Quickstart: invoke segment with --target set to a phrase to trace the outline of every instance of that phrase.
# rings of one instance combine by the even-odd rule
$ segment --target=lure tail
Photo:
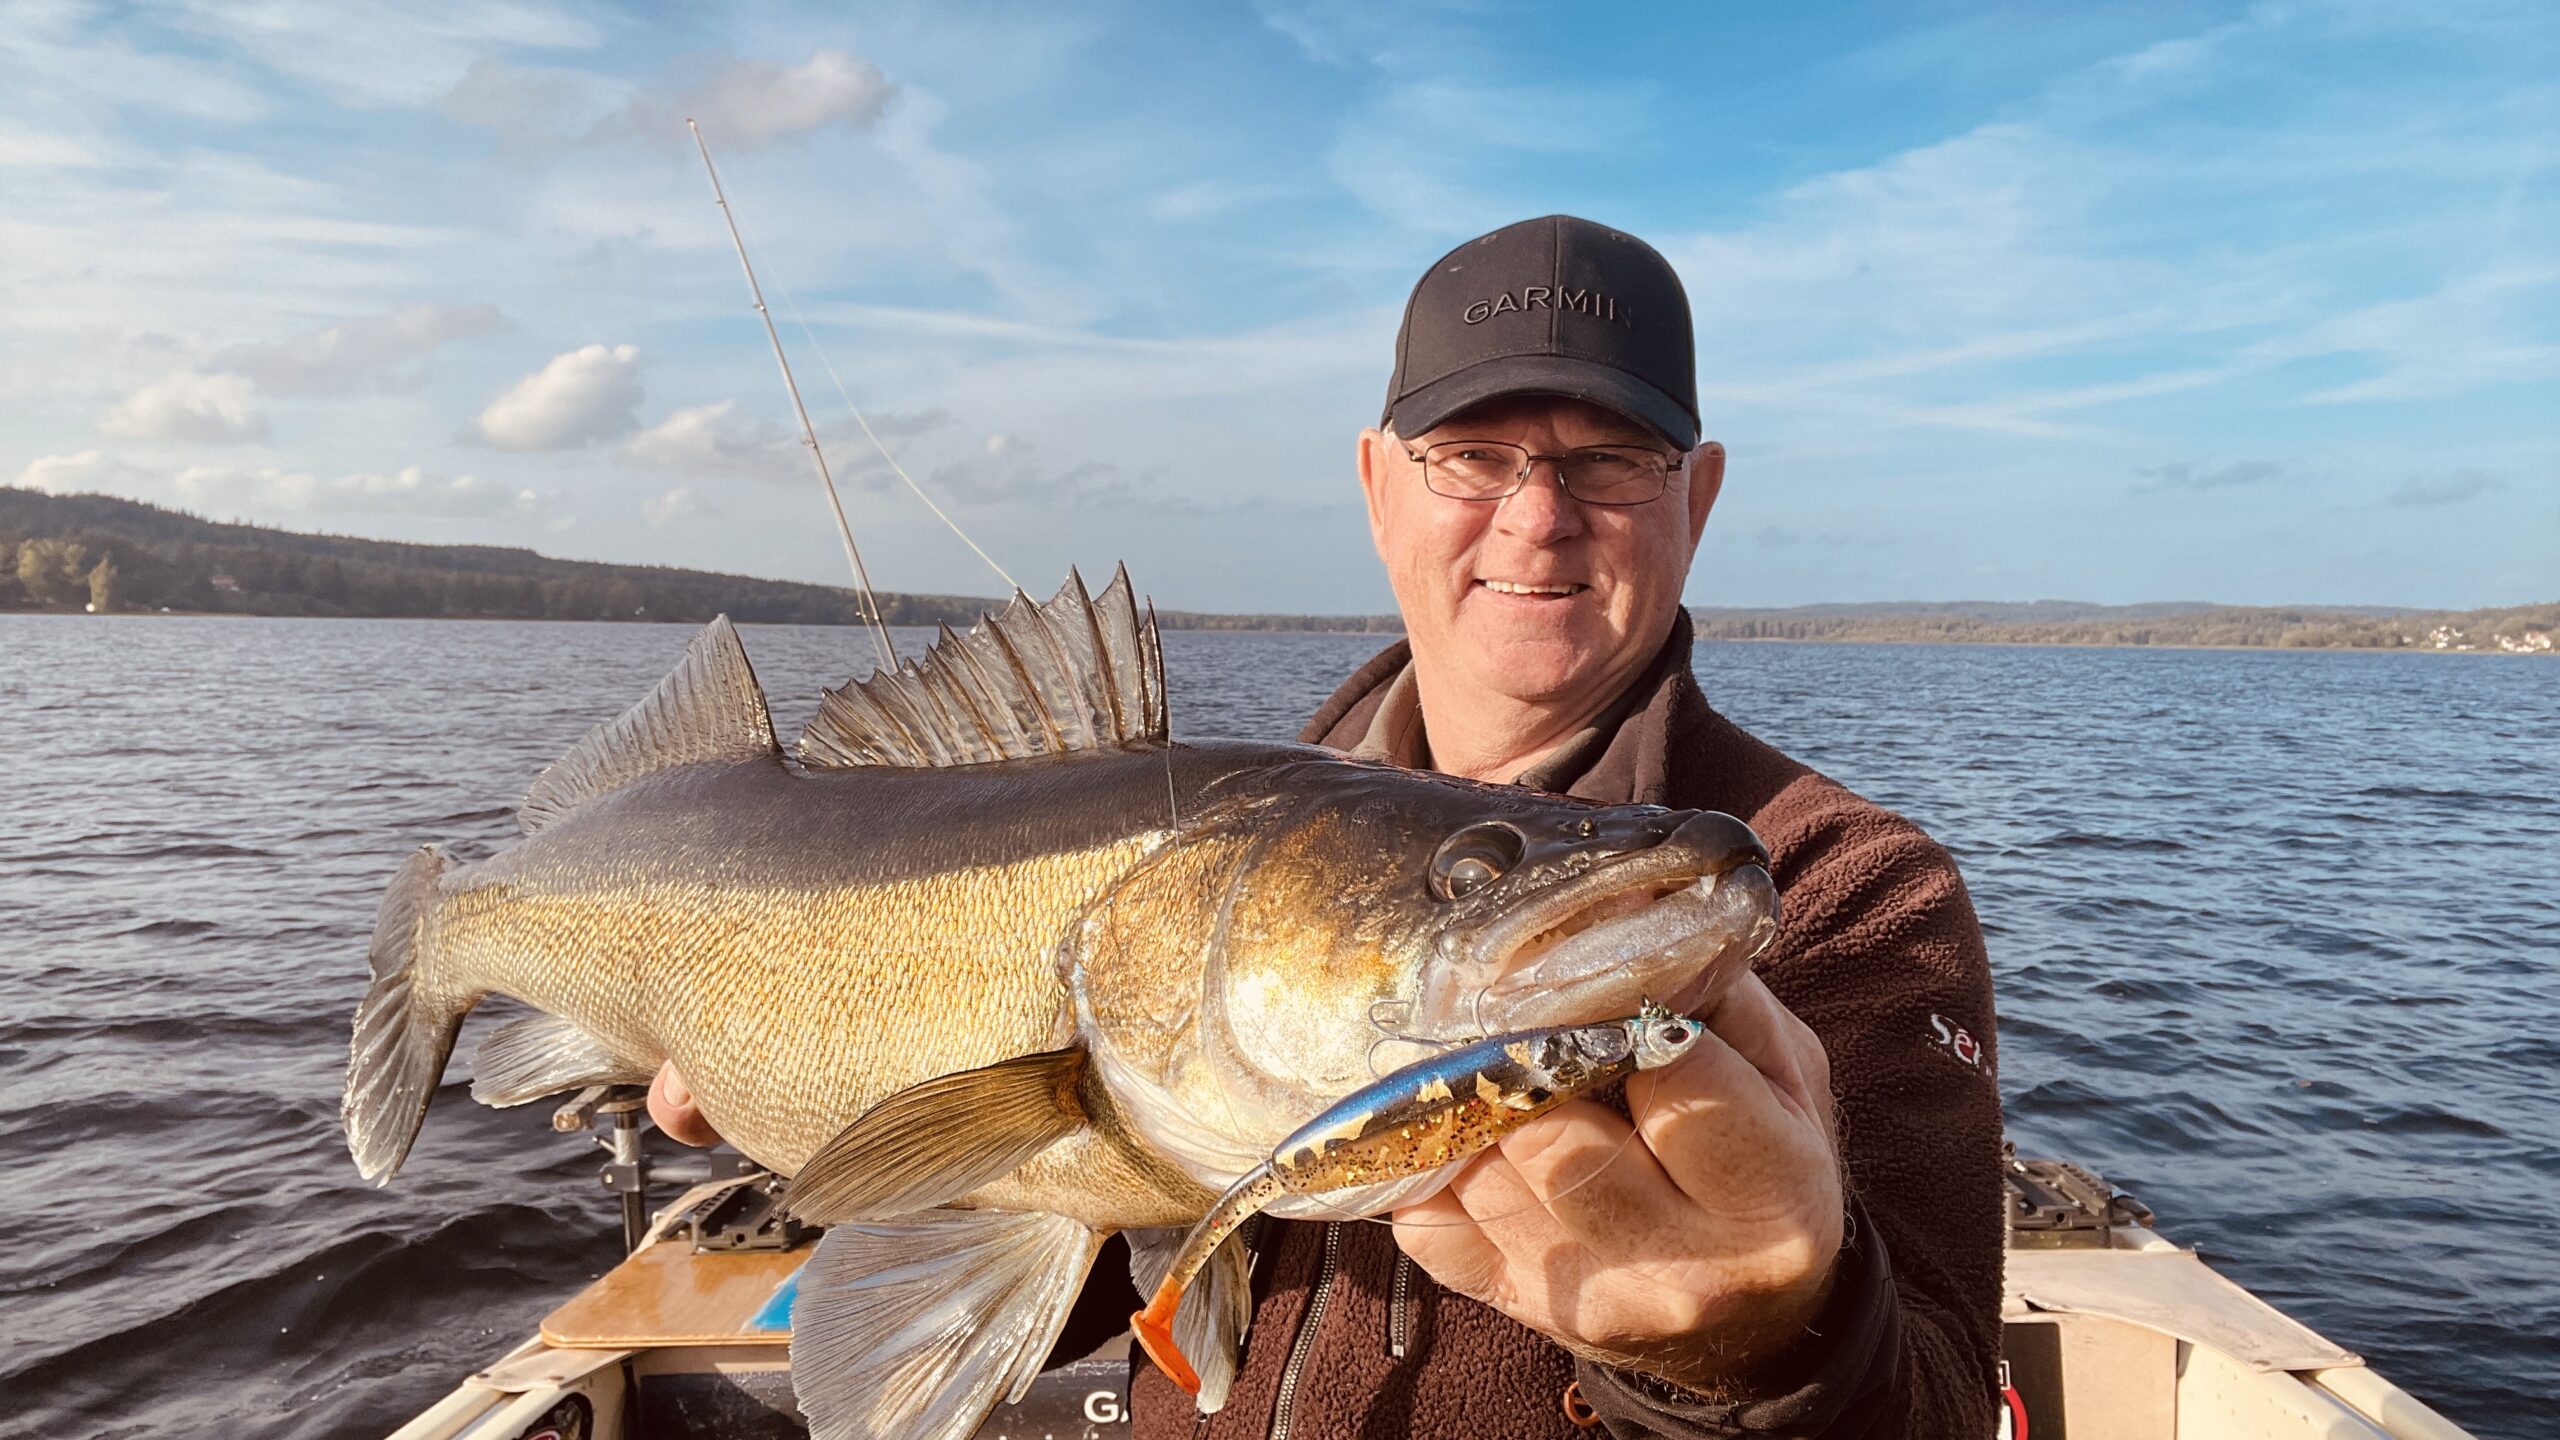
[[[1250,1218],[1287,1191],[1267,1162],[1241,1177],[1186,1234],[1161,1279],[1156,1283],[1147,1306],[1132,1316],[1131,1329],[1148,1356],[1178,1387],[1197,1398],[1202,1392],[1202,1380],[1183,1353],[1174,1331],[1186,1290],[1227,1239]]]
[[[1148,1305],[1131,1317],[1132,1332],[1151,1361],[1186,1394],[1197,1396],[1202,1387],[1200,1378],[1180,1350],[1171,1330],[1185,1290],[1185,1280],[1170,1274],[1158,1286]]]

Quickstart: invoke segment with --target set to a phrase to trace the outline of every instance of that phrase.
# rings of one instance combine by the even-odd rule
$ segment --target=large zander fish
[[[644,1081],[671,1058],[724,1138],[791,1181],[786,1204],[829,1229],[801,1280],[791,1357],[800,1403],[818,1437],[963,1437],[1036,1375],[1104,1237],[1129,1231],[1140,1286],[1152,1290],[1186,1230],[1300,1125],[1378,1077],[1485,1035],[1610,1020],[1653,1000],[1695,1014],[1767,944],[1776,900],[1759,841],[1730,816],[1647,807],[1599,807],[1273,743],[1171,742],[1153,617],[1140,618],[1124,573],[1096,600],[1074,578],[1045,606],[1024,599],[894,671],[829,693],[787,761],[735,630],[716,620],[647,700],[591,733],[535,781],[520,810],[526,838],[475,864],[423,847],[402,866],[382,904],[355,1030],[342,1120],[359,1170],[386,1182],[411,1147],[464,1015],[488,994],[510,995],[544,1012],[494,1031],[476,1053],[474,1097],[503,1106],[590,1084]],[[1199,1366],[1204,1409],[1223,1403],[1249,1304],[1242,1246],[1222,1247],[1184,1297],[1173,1331]],[[1273,1204],[1276,1214],[1378,1213],[1446,1179],[1436,1173]]]

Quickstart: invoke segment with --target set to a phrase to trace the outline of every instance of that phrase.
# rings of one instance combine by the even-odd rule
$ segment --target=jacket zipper
[[[1391,1358],[1402,1360],[1407,1355],[1412,1334],[1411,1315],[1413,1261],[1399,1250],[1393,1274],[1389,1322],[1389,1351]]]
[[[1295,1392],[1303,1370],[1311,1354],[1339,1266],[1340,1244],[1340,1222],[1327,1222],[1320,1270],[1281,1378],[1268,1440],[1288,1440],[1293,1425]]]

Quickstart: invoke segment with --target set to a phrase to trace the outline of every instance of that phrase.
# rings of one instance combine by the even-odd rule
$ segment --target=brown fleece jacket
[[[1491,1308],[1443,1289],[1401,1256],[1383,1224],[1272,1223],[1263,1230],[1254,1277],[1255,1307],[1236,1386],[1220,1415],[1196,1418],[1188,1399],[1142,1361],[1134,1384],[1134,1439],[1494,1437],[1658,1436],[1986,1437],[1993,1432],[2003,1238],[1991,988],[1981,934],[1954,863],[1916,827],[1759,742],[1709,707],[1690,672],[1691,631],[1683,614],[1653,665],[1599,729],[1523,778],[1594,801],[1722,810],[1748,821],[1769,848],[1782,899],[1781,934],[1757,969],[1772,991],[1818,1034],[1830,1057],[1850,1199],[1850,1233],[1824,1314],[1769,1375],[1767,1392],[1746,1403],[1720,1403],[1582,1361]],[[1319,711],[1301,739],[1349,750],[1360,743],[1410,651],[1400,642],[1365,665]],[[1564,1394],[1578,1379],[1585,1424],[1567,1417]]]

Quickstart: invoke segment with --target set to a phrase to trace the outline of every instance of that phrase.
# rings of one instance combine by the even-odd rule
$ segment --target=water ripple
[[[2560,1180],[2560,890],[2559,686],[2548,663],[2383,655],[1714,644],[1698,652],[1709,697],[1763,738],[1918,820],[1958,854],[1990,941],[2001,993],[2003,1094],[2022,1149],[2077,1157],[2144,1196],[2176,1237],[2488,1437],[2535,1436],[2560,1390],[2560,1279],[2537,1204]],[[551,1135],[540,1113],[469,1105],[454,1067],[400,1185],[380,1192],[356,1180],[336,1133],[337,1090],[374,902],[408,849],[427,839],[482,853],[514,835],[513,805],[535,772],[656,681],[690,636],[650,626],[0,616],[0,1004],[0,1391],[37,1434],[294,1437],[384,1432],[520,1337],[554,1302],[614,1258],[613,1220],[585,1145]],[[1377,643],[1362,636],[1172,634],[1165,645],[1178,732],[1281,737]],[[786,732],[870,655],[852,631],[754,626],[746,636]]]

